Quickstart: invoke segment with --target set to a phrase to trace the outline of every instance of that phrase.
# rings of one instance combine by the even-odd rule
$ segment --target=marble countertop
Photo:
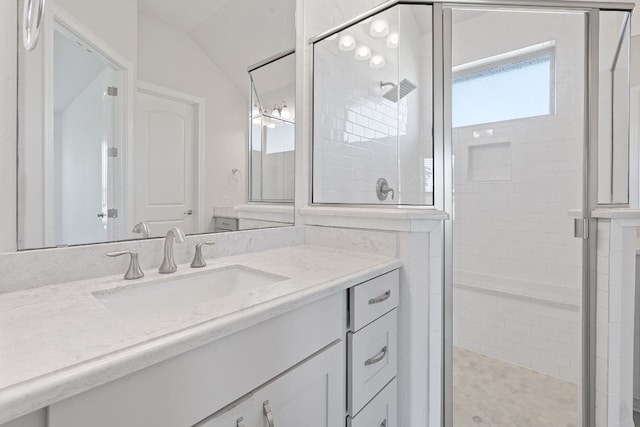
[[[13,292],[0,295],[0,424],[175,356],[377,276],[400,266],[398,259],[373,254],[345,251],[321,247],[302,245],[209,260],[206,268],[195,270],[184,264],[170,277],[177,278],[231,265],[241,265],[283,276],[288,279],[243,293],[199,304],[188,311],[166,313],[161,316],[132,321],[119,318],[93,296],[93,292],[128,286],[137,286],[169,277],[150,270],[142,280],[126,281],[119,275]]]

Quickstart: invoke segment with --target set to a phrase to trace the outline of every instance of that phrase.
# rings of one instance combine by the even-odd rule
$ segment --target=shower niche
[[[384,205],[433,205],[432,71],[432,7],[428,5],[399,5],[348,27],[314,43],[314,108],[313,203]],[[379,197],[378,184],[382,178],[386,180],[389,190],[386,197]]]

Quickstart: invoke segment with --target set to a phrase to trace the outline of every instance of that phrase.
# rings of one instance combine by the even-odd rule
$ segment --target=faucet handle
[[[116,257],[129,254],[131,256],[129,266],[124,276],[124,280],[129,280],[138,279],[144,277],[144,273],[141,268],[139,264],[138,257],[138,253],[134,251],[124,250],[122,251],[110,252],[105,255],[112,257]]]
[[[202,245],[213,245],[216,243],[213,241],[204,241],[202,242],[198,242],[195,246],[196,251],[191,265],[192,268],[201,268],[206,266],[206,261],[202,254]]]

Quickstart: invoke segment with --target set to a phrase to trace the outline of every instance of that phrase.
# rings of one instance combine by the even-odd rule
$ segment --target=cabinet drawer
[[[362,328],[384,314],[397,307],[399,303],[399,270],[395,270],[375,278],[361,284],[350,289],[350,322],[351,330],[355,332]]]
[[[394,379],[371,401],[367,404],[363,410],[354,417],[349,416],[347,426],[350,427],[396,427],[397,423],[397,388],[396,379]]]
[[[216,217],[214,222],[216,230],[237,231],[238,229],[238,219],[232,218]]]
[[[393,310],[356,333],[348,333],[348,405],[349,413],[354,416],[390,381],[396,376],[397,370],[397,310]]]

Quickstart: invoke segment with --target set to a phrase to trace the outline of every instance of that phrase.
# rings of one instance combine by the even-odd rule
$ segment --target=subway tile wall
[[[431,34],[418,26],[417,20],[430,24],[430,7],[403,6],[379,14],[389,23],[390,32],[400,31],[399,49],[386,47],[386,37],[376,38],[369,36],[370,21],[365,21],[343,31],[335,38],[327,38],[314,46],[314,106],[313,199],[314,203],[415,204],[431,204],[432,191],[426,190],[425,159],[432,157],[431,118],[431,69],[424,64],[431,62],[430,53]],[[341,51],[338,46],[342,34],[354,35],[359,46],[365,44],[371,47],[373,54],[381,54],[387,62],[383,68],[371,68],[368,61],[355,60],[353,51]],[[397,85],[403,78],[417,86],[397,102],[383,98],[384,94],[393,89],[391,85],[381,86],[381,81]],[[376,196],[376,181],[385,177],[394,191],[394,197],[381,202]]]

